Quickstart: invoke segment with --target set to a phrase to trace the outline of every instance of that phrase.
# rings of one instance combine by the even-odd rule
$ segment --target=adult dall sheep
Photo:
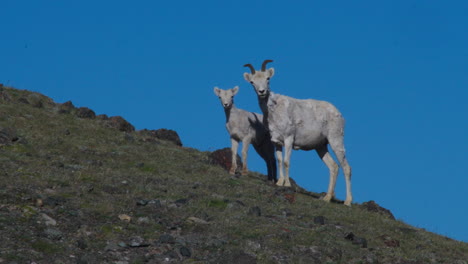
[[[224,90],[217,87],[214,88],[214,92],[219,98],[224,109],[226,117],[226,127],[230,135],[231,140],[232,166],[230,170],[230,174],[235,174],[237,167],[236,159],[239,142],[242,142],[242,163],[243,161],[242,175],[248,174],[247,161],[248,146],[252,144],[257,153],[263,158],[267,166],[268,176],[268,180],[272,181],[276,181],[276,169],[275,148],[270,139],[270,136],[267,130],[263,125],[262,121],[263,119],[262,115],[236,108],[234,104],[234,96],[239,92],[239,87],[237,86],[232,89]]]
[[[244,79],[252,84],[258,97],[259,104],[264,116],[264,124],[268,129],[270,133],[272,142],[276,145],[276,156],[278,160],[279,172],[280,176],[276,185],[283,186],[290,186],[289,176],[290,158],[292,149],[311,150],[315,149],[319,156],[329,169],[330,173],[330,179],[327,193],[323,200],[329,201],[335,196],[334,191],[339,167],[330,154],[328,148],[328,144],[334,152],[340,164],[343,169],[346,181],[346,188],[347,194],[344,204],[350,206],[352,201],[351,186],[351,169],[345,156],[344,139],[344,128],[345,120],[335,106],[328,102],[311,99],[303,100],[297,99],[274,93],[270,89],[270,80],[274,75],[274,68],[265,69],[267,64],[273,60],[264,60],[260,71],[256,71],[250,63],[243,66],[250,68],[251,73],[244,73]],[[282,150],[284,145],[284,163]],[[284,165],[285,174],[283,174],[283,163]]]

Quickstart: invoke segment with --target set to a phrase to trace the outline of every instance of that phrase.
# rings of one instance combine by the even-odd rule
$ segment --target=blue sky
[[[225,116],[218,99],[213,93],[213,87],[231,88],[238,84],[241,90],[235,99],[237,107],[260,112],[253,88],[241,77],[248,69],[241,66],[251,62],[258,68],[264,59],[272,59],[276,74],[271,81],[271,90],[297,98],[311,98],[329,101],[338,107],[347,121],[345,141],[348,159],[353,169],[353,193],[355,201],[360,203],[373,200],[392,211],[397,218],[417,227],[468,242],[468,217],[467,202],[468,174],[466,169],[468,140],[468,1],[305,1],[197,1],[36,1],[8,0],[1,2],[0,83],[18,88],[40,92],[59,102],[71,101],[77,106],[89,106],[98,114],[121,115],[139,129],[169,128],[178,131],[185,146],[207,151],[229,146],[230,142],[224,126]],[[328,171],[315,152],[294,151],[291,160],[291,176],[303,187],[316,192],[327,191]],[[249,162],[251,170],[265,172],[265,166],[251,148]],[[345,199],[344,178],[340,172],[336,191],[338,198]]]

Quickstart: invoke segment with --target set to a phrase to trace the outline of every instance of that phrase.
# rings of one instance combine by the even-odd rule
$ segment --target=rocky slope
[[[293,188],[279,188],[267,182],[265,176],[254,172],[246,176],[230,176],[220,164],[226,166],[228,151],[204,152],[184,147],[176,132],[167,129],[135,131],[134,127],[121,117],[98,116],[90,108],[74,106],[72,102],[56,103],[42,94],[0,86],[0,263],[280,263],[468,263],[468,245],[397,221],[390,212],[372,201],[362,204],[355,204],[350,208],[343,206],[340,201],[325,203],[319,200],[320,194],[308,192],[297,186]]]

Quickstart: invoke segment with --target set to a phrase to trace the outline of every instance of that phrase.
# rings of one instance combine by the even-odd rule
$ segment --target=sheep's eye
[[[270,80],[270,77],[268,77],[267,80]]]
[[[250,81],[251,84],[253,84],[253,81]]]

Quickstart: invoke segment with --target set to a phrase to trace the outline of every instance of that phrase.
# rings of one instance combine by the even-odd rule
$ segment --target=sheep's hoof
[[[349,206],[350,208],[351,204],[351,200],[346,200],[344,203],[344,205]]]
[[[326,202],[330,202],[333,197],[333,196],[328,194],[326,195],[321,199]]]
[[[282,177],[280,178],[279,179],[276,184],[278,186],[283,186],[284,184],[284,178]]]
[[[235,175],[236,169],[231,169],[229,172],[230,173],[228,174]]]
[[[291,187],[291,185],[289,179],[285,181],[283,186],[287,187]]]
[[[248,174],[248,170],[242,170],[241,175],[244,176]]]

